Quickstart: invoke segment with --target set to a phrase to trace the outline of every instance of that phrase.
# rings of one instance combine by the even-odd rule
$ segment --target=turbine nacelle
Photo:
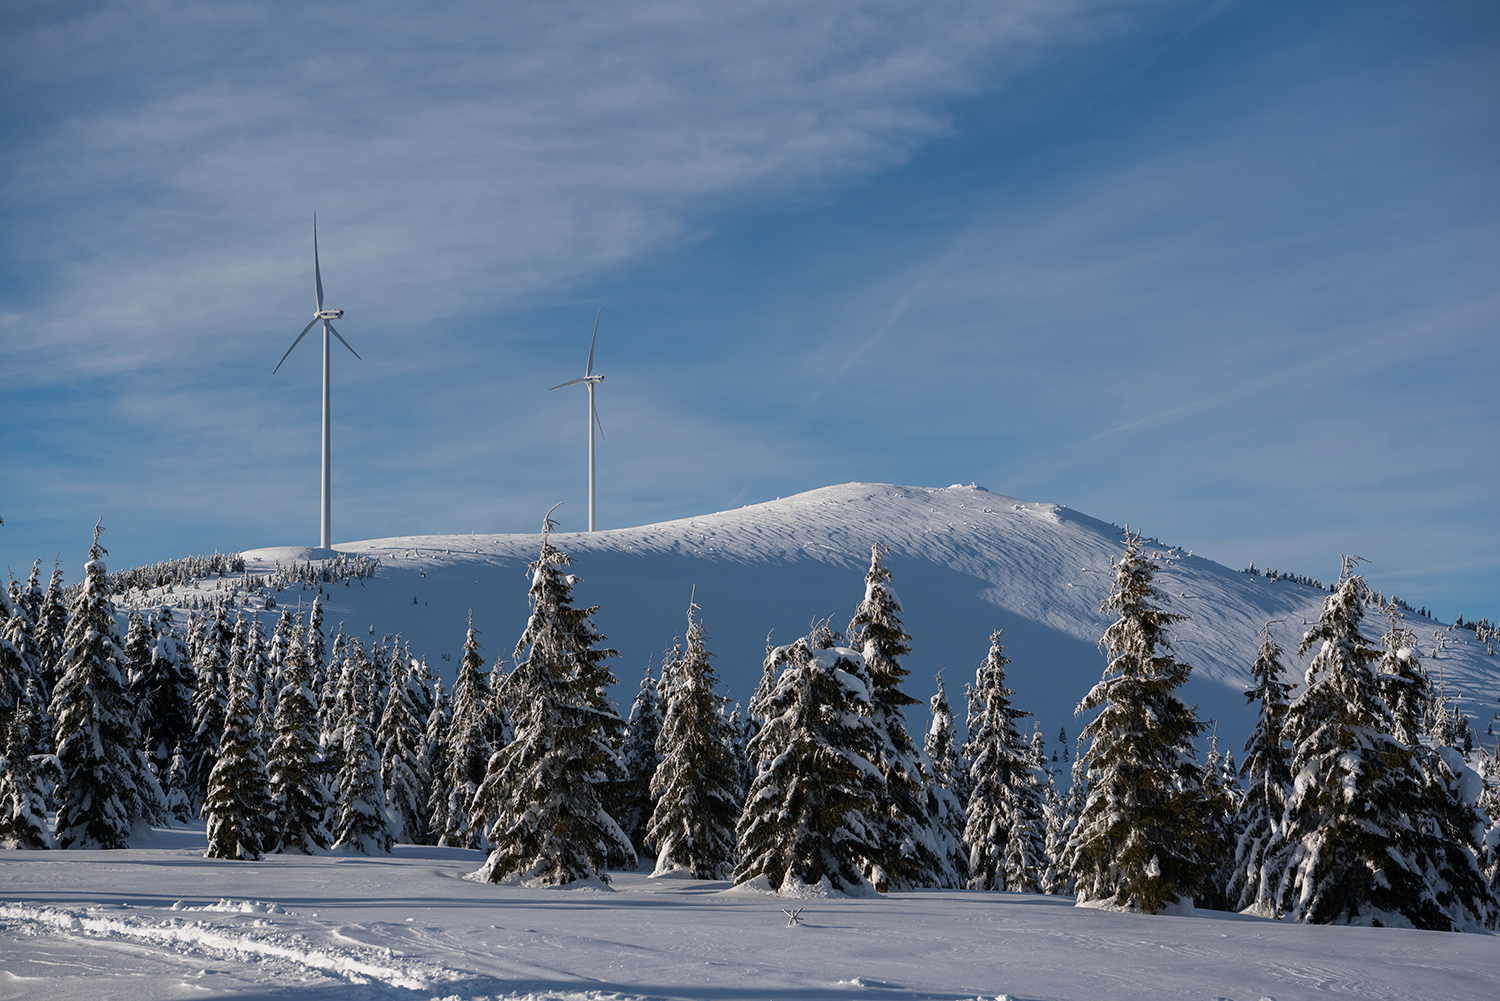
[[[324,310],[318,310],[315,314],[314,318],[318,320],[326,320],[339,319],[343,317],[344,313],[343,309],[328,309]]]

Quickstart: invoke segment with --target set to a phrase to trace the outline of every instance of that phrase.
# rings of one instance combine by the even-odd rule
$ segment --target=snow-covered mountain
[[[872,543],[885,542],[913,645],[909,693],[924,699],[934,691],[933,675],[941,669],[960,714],[962,689],[985,654],[991,630],[1003,628],[1018,705],[1035,710],[1051,743],[1062,725],[1076,733],[1073,705],[1099,677],[1105,661],[1096,644],[1107,623],[1098,610],[1111,582],[1111,562],[1123,552],[1121,528],[1066,508],[1009,498],[972,485],[937,488],[851,483],[725,512],[635,528],[588,533],[555,532],[553,539],[575,559],[578,600],[600,606],[596,621],[621,655],[612,665],[622,684],[616,698],[627,705],[647,664],[684,628],[686,607],[695,588],[720,675],[734,700],[747,700],[760,673],[767,636],[788,643],[824,616],[841,630],[861,597]],[[527,617],[525,570],[540,548],[540,535],[407,536],[340,544],[339,551],[379,557],[381,567],[373,579],[330,588],[327,621],[355,632],[398,633],[451,678],[471,609],[488,657],[508,657]],[[1241,693],[1265,622],[1290,656],[1327,595],[1312,587],[1248,575],[1178,549],[1156,545],[1163,562],[1158,584],[1187,619],[1175,629],[1177,654],[1195,667],[1189,695],[1238,750],[1251,718]],[[1500,691],[1500,665],[1470,633],[1410,615],[1427,666],[1461,692],[1482,734]],[[314,550],[283,546],[244,553],[252,573],[314,555]],[[1377,637],[1386,623],[1372,608],[1367,633]],[[296,602],[299,593],[287,590],[277,600]]]

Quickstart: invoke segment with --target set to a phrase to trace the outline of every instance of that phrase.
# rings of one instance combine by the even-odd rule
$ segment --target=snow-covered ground
[[[1296,925],[1210,912],[1191,917],[1143,916],[1074,908],[1070,898],[937,890],[869,899],[787,899],[706,882],[614,873],[612,888],[530,890],[465,881],[483,858],[478,852],[401,845],[393,858],[271,856],[259,864],[205,859],[202,826],[158,830],[139,847],[117,852],[7,852],[0,856],[0,998],[54,1001],[217,997],[362,999],[497,998],[737,1001],[844,1001],[848,999],[1171,999],[1257,1001],[1264,998],[1489,999],[1500,997],[1500,947],[1493,935]],[[803,907],[801,923],[789,928],[783,908]]]
[[[596,621],[621,656],[611,664],[623,685],[616,699],[628,706],[640,674],[685,627],[685,609],[695,586],[718,672],[733,699],[746,701],[759,678],[768,631],[782,644],[806,633],[811,621],[828,616],[842,629],[861,597],[871,543],[885,542],[914,649],[908,691],[926,700],[941,669],[961,715],[961,690],[987,652],[990,631],[1003,627],[1017,704],[1038,714],[1050,743],[1062,725],[1076,735],[1075,704],[1100,677],[1104,662],[1096,644],[1107,623],[1098,610],[1111,582],[1110,562],[1123,552],[1120,528],[1057,505],[1021,501],[971,486],[937,488],[851,483],[725,512],[649,526],[591,533],[558,532],[554,541],[575,558],[579,601],[601,605]],[[540,549],[540,535],[405,537],[338,544],[339,551],[377,556],[382,563],[375,579],[329,588],[327,623],[358,633],[398,633],[451,680],[471,610],[488,658],[508,658],[527,617],[525,567]],[[1186,619],[1176,630],[1178,654],[1195,667],[1188,693],[1237,752],[1253,716],[1242,695],[1265,622],[1292,659],[1306,623],[1314,621],[1326,594],[1302,585],[1250,576],[1176,548],[1153,547],[1166,558],[1158,583]],[[1464,704],[1483,734],[1500,694],[1500,663],[1468,632],[1409,615],[1427,667],[1467,696]],[[311,555],[307,548],[279,547],[245,553],[252,571]],[[1340,567],[1283,567],[1333,581]],[[1372,610],[1367,632],[1378,638],[1386,622]],[[279,601],[311,600],[312,592],[286,591]],[[203,581],[197,596],[210,596],[220,581]],[[569,525],[567,507],[556,514]]]

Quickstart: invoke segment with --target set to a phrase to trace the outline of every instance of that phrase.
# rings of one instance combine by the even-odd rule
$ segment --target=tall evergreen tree
[[[372,719],[376,685],[370,674],[370,665],[359,640],[351,638],[345,643],[346,654],[340,682],[341,694],[338,701],[345,711],[340,725],[342,756],[338,778],[334,849],[367,855],[388,854],[391,849],[393,820],[388,809],[381,773],[381,758],[375,746]]]
[[[731,879],[736,858],[735,826],[742,808],[739,769],[733,746],[735,735],[725,714],[726,700],[716,692],[717,678],[711,664],[704,627],[694,614],[699,607],[690,601],[684,654],[671,675],[659,734],[660,762],[651,780],[649,792],[656,805],[650,816],[646,842],[657,850],[656,875],[680,870],[698,879]]]
[[[427,719],[422,707],[428,700],[420,673],[420,665],[412,659],[392,664],[393,673],[384,710],[376,735],[382,780],[388,805],[394,822],[393,837],[399,842],[418,843],[428,828],[427,789],[421,780]]]
[[[209,777],[219,752],[219,742],[223,733],[229,696],[229,668],[233,637],[225,605],[220,601],[203,617],[194,655],[196,678],[193,706],[193,731],[185,749],[189,768],[189,792],[195,815],[199,812],[208,787]]]
[[[1248,702],[1259,704],[1257,725],[1245,745],[1245,758],[1240,770],[1246,792],[1240,803],[1237,817],[1240,830],[1234,853],[1234,868],[1224,896],[1234,911],[1252,910],[1265,916],[1275,916],[1275,900],[1264,875],[1267,863],[1280,848],[1280,826],[1292,780],[1290,761],[1283,734],[1288,698],[1295,685],[1283,680],[1285,673],[1280,646],[1271,638],[1269,621],[1263,628],[1263,641],[1250,671],[1256,686],[1244,693]]]
[[[737,827],[740,855],[734,878],[739,884],[764,876],[771,889],[781,889],[789,882],[816,885],[826,878],[833,889],[862,895],[874,889],[864,876],[864,861],[879,854],[882,828],[877,822],[884,782],[876,763],[885,738],[874,725],[871,684],[862,656],[852,648],[820,645],[827,640],[815,633],[790,645],[768,649],[763,682],[749,712],[762,722],[748,749],[757,769]]]
[[[607,881],[604,868],[611,853],[620,852],[633,864],[633,847],[602,804],[603,784],[620,779],[622,769],[615,749],[625,725],[607,699],[607,687],[617,681],[603,662],[619,653],[599,645],[605,640],[591,620],[598,607],[573,608],[572,590],[575,578],[564,571],[572,559],[549,541],[553,522],[545,518],[540,556],[529,568],[533,577],[529,595],[531,615],[514,651],[514,667],[506,683],[517,708],[514,739],[490,759],[488,771],[476,797],[476,811],[488,821],[492,850],[479,875],[492,882],[519,881],[555,885],[595,879]]]
[[[447,759],[446,754],[451,711],[449,698],[443,690],[440,679],[434,679],[432,687],[432,707],[428,714],[424,736],[423,779],[428,798],[426,808],[428,823],[419,843],[427,845],[437,845],[444,829],[447,794],[441,783],[447,772]]]
[[[963,755],[970,763],[969,780],[972,792],[966,808],[967,819],[964,840],[969,852],[969,889],[1038,892],[1045,867],[1044,790],[1033,762],[1030,746],[1021,735],[1015,721],[1032,715],[1011,705],[1014,693],[1006,684],[1002,631],[991,633],[990,650],[976,672],[975,682],[968,690],[968,736]]]
[[[191,738],[194,720],[193,705],[196,686],[196,675],[189,652],[175,632],[171,606],[163,606],[157,613],[152,626],[152,637],[147,676],[141,687],[141,724],[143,745],[164,792],[171,799],[169,779],[172,755],[180,743]]]
[[[300,637],[294,629],[283,654],[280,668],[281,690],[277,697],[269,759],[269,778],[274,837],[273,850],[309,854],[325,850],[333,840],[326,824],[333,803],[324,782],[318,718],[318,701],[311,688],[311,669]]]
[[[444,779],[434,790],[434,796],[443,797],[433,811],[433,825],[439,836],[441,845],[474,849],[485,849],[485,825],[475,813],[474,796],[484,780],[493,749],[490,739],[490,686],[471,612],[463,653],[453,691],[447,743],[444,755],[446,769]]]
[[[652,791],[652,779],[659,763],[658,742],[662,727],[662,697],[658,692],[659,686],[649,662],[628,716],[626,735],[621,754],[624,778],[611,788],[609,799],[610,812],[632,843],[638,856],[647,852],[647,832],[655,803]]]
[[[957,873],[950,868],[935,831],[936,819],[930,809],[928,790],[932,780],[924,772],[921,755],[905,726],[902,711],[907,706],[921,704],[899,687],[909,671],[900,660],[911,652],[910,639],[902,627],[900,602],[891,586],[892,573],[883,563],[887,547],[878,543],[872,546],[871,561],[865,580],[865,595],[846,630],[850,645],[861,651],[872,683],[871,716],[881,737],[876,763],[885,779],[875,820],[879,831],[876,853],[865,861],[865,877],[880,890],[903,890],[918,887],[949,887],[957,885]]]
[[[238,629],[229,670],[230,699],[225,711],[225,727],[219,742],[219,752],[212,769],[201,813],[207,818],[208,857],[254,861],[262,858],[274,833],[272,829],[271,800],[264,750],[256,730],[259,706],[255,694],[249,635]]]
[[[35,634],[40,654],[44,696],[50,699],[65,667],[67,646],[66,639],[70,617],[64,590],[64,578],[59,557],[54,564],[54,568],[37,613]]]
[[[967,822],[967,804],[972,794],[968,763],[958,751],[955,721],[940,671],[936,678],[938,689],[930,701],[931,721],[926,737],[924,749],[931,767],[930,812],[936,819],[935,831],[947,862],[964,886],[970,878],[968,849],[964,839]]]
[[[1088,796],[1065,854],[1079,903],[1103,902],[1129,910],[1155,913],[1194,899],[1213,869],[1212,804],[1205,795],[1193,741],[1205,727],[1177,694],[1191,669],[1172,655],[1168,628],[1183,617],[1166,611],[1167,598],[1154,586],[1155,562],[1143,554],[1140,534],[1126,532],[1127,551],[1116,565],[1113,587],[1100,610],[1118,616],[1100,640],[1110,659],[1103,678],[1081,701],[1077,711],[1101,710],[1082,732],[1090,745],[1084,757],[1089,782]]]
[[[1393,737],[1398,722],[1385,700],[1376,667],[1382,654],[1360,631],[1368,592],[1355,558],[1346,558],[1337,589],[1325,601],[1318,624],[1305,635],[1298,653],[1318,649],[1307,672],[1305,690],[1286,710],[1286,732],[1292,744],[1293,787],[1284,818],[1283,847],[1276,860],[1279,876],[1276,887],[1282,912],[1306,923],[1409,924],[1417,928],[1453,930],[1493,920],[1493,899],[1477,899],[1463,887],[1469,862],[1467,845],[1438,845],[1444,825],[1432,799],[1431,779],[1422,771],[1422,756]],[[1420,704],[1421,693],[1407,688]]]
[[[54,737],[62,776],[55,830],[59,848],[123,848],[134,825],[164,820],[165,807],[160,790],[139,749],[139,731],[124,672],[124,651],[107,582],[103,548],[98,541],[102,526],[96,526],[83,581],[71,606],[63,648],[63,672],[54,691],[51,711],[55,724]]]
[[[11,711],[9,722],[5,728],[3,754],[0,758],[0,848],[44,849],[52,847],[52,836],[47,824],[47,813],[43,788],[48,779],[56,780],[56,758],[38,753],[40,691],[35,678],[27,677]]]

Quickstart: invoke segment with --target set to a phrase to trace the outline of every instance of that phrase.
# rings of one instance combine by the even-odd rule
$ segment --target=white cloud
[[[44,380],[155,365],[205,329],[225,334],[285,326],[289,337],[307,304],[307,222],[319,210],[330,304],[350,309],[349,327],[469,314],[551,292],[701,232],[706,212],[755,199],[810,191],[897,164],[945,129],[943,100],[995,85],[1046,47],[1086,38],[1118,15],[1113,4],[1015,0],[1008,3],[720,4],[352,5],[116,5],[22,32],[3,50],[21,83],[41,95],[36,126],[5,160],[6,199],[20,207],[17,235],[42,296],[24,306],[23,324],[43,334],[42,347],[12,355],[27,380]],[[70,53],[71,76],[50,60],[60,46]]]

